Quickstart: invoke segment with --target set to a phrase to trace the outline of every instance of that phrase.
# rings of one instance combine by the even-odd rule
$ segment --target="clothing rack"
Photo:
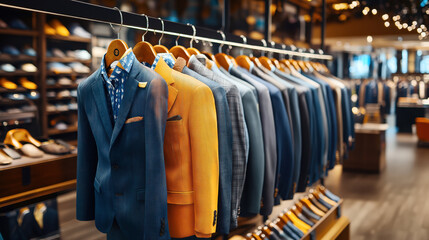
[[[135,29],[148,31],[208,42],[261,51],[265,52],[269,52],[310,59],[328,60],[332,60],[332,56],[324,54],[322,50],[318,50],[317,53],[312,49],[308,50],[298,49],[298,51],[289,50],[286,45],[273,42],[269,43],[272,47],[268,47],[265,40],[262,41],[248,38],[245,44],[242,37],[231,34],[225,34],[225,39],[218,31],[200,27],[195,27],[195,35],[194,33],[193,26],[151,17],[123,11],[120,12],[116,9],[92,4],[74,0],[47,0],[39,1],[17,0],[0,0],[0,6],[15,8],[49,14],[75,18],[90,21],[117,25]],[[296,47],[288,47],[293,49]]]

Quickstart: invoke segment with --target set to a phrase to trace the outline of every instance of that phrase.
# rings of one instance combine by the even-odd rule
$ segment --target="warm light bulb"
[[[377,10],[376,9],[372,9],[372,14],[375,15],[377,14]]]
[[[367,15],[370,10],[369,7],[365,7],[362,11],[363,14],[366,15]]]
[[[385,27],[389,27],[390,25],[391,24],[387,21],[384,23]]]
[[[410,25],[407,29],[408,31],[412,31],[413,30],[411,26]]]
[[[373,37],[371,36],[367,36],[367,41],[368,43],[372,43],[373,41]]]
[[[422,32],[421,35],[422,37],[426,37],[427,33],[426,35],[426,32]]]
[[[408,24],[407,23],[403,23],[402,26],[403,28],[407,28],[408,26]]]
[[[412,24],[414,26],[418,25],[417,24],[417,21],[413,21]]]
[[[387,19],[388,21],[389,15],[388,14],[384,14],[383,16],[382,14],[382,19],[386,21]]]

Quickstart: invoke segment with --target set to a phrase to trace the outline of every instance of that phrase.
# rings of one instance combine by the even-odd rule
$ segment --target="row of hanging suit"
[[[196,49],[176,46],[169,50],[161,45],[153,46],[146,42],[140,42],[132,50],[118,39],[111,43],[99,69],[78,86],[79,125],[78,132],[77,211],[78,220],[95,220],[96,227],[110,239],[129,239],[210,238],[213,233],[227,234],[237,226],[237,216],[270,215],[274,205],[280,204],[280,200],[292,199],[295,192],[301,192],[327,174],[352,146],[354,135],[350,96],[343,82],[330,74],[322,64],[309,62],[270,59],[266,57],[252,58],[240,56],[235,59],[222,53],[214,55],[208,53],[202,54]]]

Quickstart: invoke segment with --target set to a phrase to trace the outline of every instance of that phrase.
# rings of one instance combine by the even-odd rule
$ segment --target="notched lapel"
[[[104,90],[103,80],[101,76],[100,75],[92,86],[92,89],[97,107],[98,112],[103,126],[109,139],[111,139],[112,133],[112,125],[109,114],[107,104],[107,102]]]
[[[112,146],[119,134],[124,124],[134,100],[135,93],[138,86],[139,81],[136,80],[136,77],[140,74],[140,70],[138,67],[139,62],[135,60],[131,69],[129,77],[125,80],[124,85],[124,94],[117,118],[113,130],[112,138],[109,146]]]
[[[169,113],[171,109],[174,104],[175,101],[178,93],[178,90],[174,87],[172,85],[168,85],[168,111]]]

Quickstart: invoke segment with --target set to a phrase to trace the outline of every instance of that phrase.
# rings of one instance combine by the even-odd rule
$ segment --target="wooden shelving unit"
[[[64,130],[52,129],[48,129],[48,135],[50,136],[62,134],[68,133],[72,133],[77,132],[77,126],[72,126]]]
[[[57,35],[46,35],[46,36],[48,39],[64,41],[77,42],[87,43],[91,43],[91,38],[84,38],[76,36],[68,36],[68,37]]]
[[[26,30],[12,29],[6,28],[8,29],[0,29],[0,35],[8,35],[23,36],[36,37],[38,35],[38,31],[32,30]]]
[[[59,62],[64,63],[79,62],[85,64],[90,64],[91,62],[91,60],[85,60],[74,58],[68,57],[64,58],[54,57],[47,57],[46,60],[48,62]]]

